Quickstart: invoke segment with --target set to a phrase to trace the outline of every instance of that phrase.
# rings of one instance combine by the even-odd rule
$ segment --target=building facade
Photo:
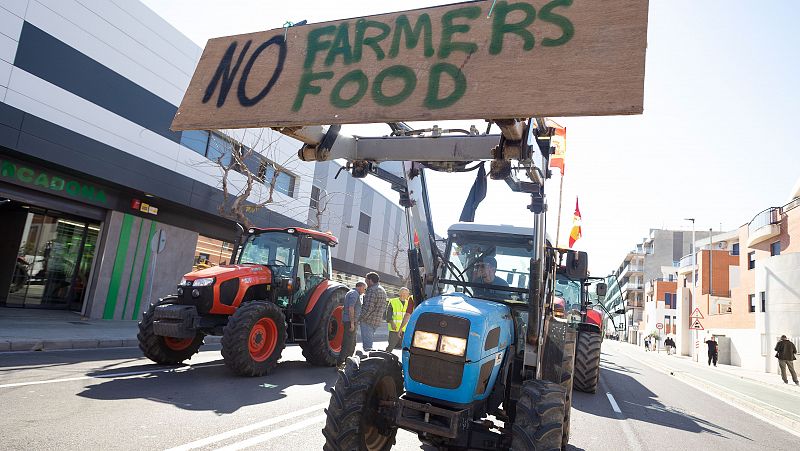
[[[767,372],[775,372],[777,368],[773,347],[781,335],[786,335],[800,348],[800,207],[800,189],[792,192],[792,200],[783,206],[769,208],[759,213],[748,223],[735,230],[698,241],[698,260],[695,268],[691,263],[691,256],[685,256],[679,270],[680,302],[688,310],[698,308],[703,318],[699,320],[702,327],[696,334],[699,354],[704,354],[702,342],[713,336],[718,340],[720,351],[720,362]],[[680,350],[689,356],[693,351],[690,345],[692,333],[687,327],[684,331],[684,344]],[[697,275],[696,302],[692,302],[692,272]]]
[[[248,222],[261,227],[307,226],[312,216],[312,191],[328,182],[314,177],[332,177],[336,172],[316,168],[333,164],[302,163],[295,157],[300,143],[269,130],[171,131],[170,125],[202,50],[139,1],[16,0],[0,4],[0,217],[0,229],[6,238],[0,245],[0,306],[70,309],[92,318],[135,319],[151,300],[172,292],[178,279],[196,265],[229,263],[231,249],[241,232],[225,205],[253,182],[244,196]],[[399,284],[403,266],[396,268],[372,252],[398,242],[393,233],[402,210],[350,175],[339,178],[352,190],[348,201],[331,205],[331,217],[342,218],[359,230],[337,229],[346,236],[334,254],[334,269],[342,280],[376,270],[389,283]]]

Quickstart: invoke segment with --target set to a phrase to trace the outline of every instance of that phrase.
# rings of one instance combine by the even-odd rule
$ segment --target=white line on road
[[[194,365],[186,367],[177,368],[159,369],[141,371],[117,373],[113,373],[89,376],[83,376],[50,380],[22,382],[18,383],[0,384],[0,388],[8,388],[35,385],[57,383],[81,380],[96,379],[106,379],[146,374],[170,372],[182,372],[194,369],[221,366],[224,364],[211,364],[209,365]]]
[[[622,413],[618,405],[613,396],[610,392],[607,392],[606,394],[613,410],[617,413]]]
[[[235,451],[250,447],[264,442],[316,424],[324,422],[326,419],[326,415],[320,415],[308,419],[258,436],[217,449],[216,451]]]
[[[329,403],[321,403],[285,415],[274,417],[264,421],[245,426],[209,437],[191,442],[177,447],[172,448],[166,451],[185,451],[201,447],[228,439],[237,435],[240,435],[251,431],[269,426],[325,408]],[[271,432],[272,433],[283,430],[284,428]],[[324,419],[324,415],[321,417]]]

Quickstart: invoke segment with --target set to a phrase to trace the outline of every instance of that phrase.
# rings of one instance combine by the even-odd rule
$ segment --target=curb
[[[759,401],[748,396],[734,392],[729,389],[710,383],[703,379],[692,375],[684,371],[670,369],[660,363],[647,362],[623,350],[630,357],[661,373],[672,376],[696,388],[703,388],[712,395],[725,402],[765,421],[770,422],[795,435],[800,437],[800,416],[776,407],[765,406]],[[758,382],[748,378],[748,381]]]
[[[77,350],[105,349],[110,348],[138,348],[138,339],[125,338],[109,339],[61,339],[51,340],[29,339],[4,339],[0,340],[0,352],[26,352],[68,350],[72,349]],[[222,336],[207,336],[203,339],[205,344],[220,344]],[[384,341],[388,339],[388,334],[375,333],[375,340]]]

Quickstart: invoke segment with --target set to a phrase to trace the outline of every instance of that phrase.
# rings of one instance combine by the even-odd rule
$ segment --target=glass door
[[[58,215],[54,212],[32,209],[28,216],[18,254],[14,277],[6,305],[19,307],[81,310],[86,286],[96,249],[99,225]]]

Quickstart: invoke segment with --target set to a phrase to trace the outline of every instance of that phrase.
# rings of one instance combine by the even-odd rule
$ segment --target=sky
[[[573,248],[588,252],[591,274],[605,275],[617,268],[626,254],[655,228],[691,231],[691,224],[683,218],[696,218],[697,230],[731,230],[749,222],[757,213],[769,207],[785,205],[800,176],[797,137],[800,101],[800,35],[796,28],[800,20],[800,2],[785,0],[754,2],[750,0],[650,0],[645,86],[644,115],[628,116],[554,118],[568,129],[560,241],[565,246],[577,197],[580,204],[583,236]],[[208,38],[279,28],[287,21],[312,23],[452,3],[446,0],[434,1],[406,0],[399,2],[350,0],[343,2],[311,0],[288,2],[257,0],[142,0],[145,4],[203,48]],[[429,189],[436,233],[444,235],[449,224],[457,221],[475,174],[433,174],[429,175]],[[476,213],[476,222],[529,225],[533,222],[526,195],[510,193],[505,183],[489,181],[489,194]],[[547,188],[549,205],[548,232],[555,237],[559,179],[555,177]],[[358,134],[367,129],[350,126],[343,130]],[[393,200],[395,196],[388,188],[380,187]],[[470,121],[483,130],[483,120]]]

